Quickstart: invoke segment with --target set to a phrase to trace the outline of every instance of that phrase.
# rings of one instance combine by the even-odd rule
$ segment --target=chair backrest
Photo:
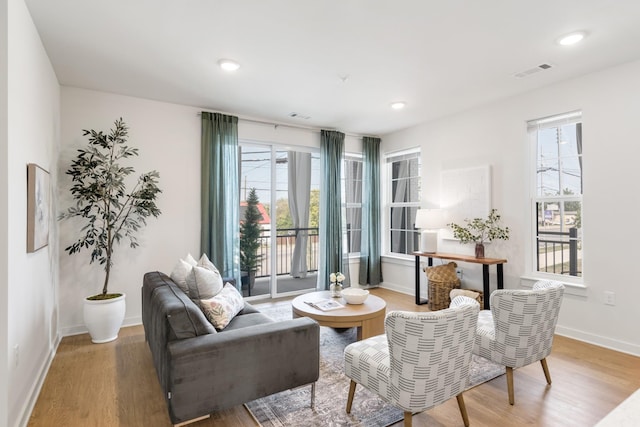
[[[390,382],[392,403],[408,411],[422,411],[433,407],[464,391],[467,385],[479,308],[478,302],[468,297],[458,296],[450,308],[433,312],[415,312],[393,311],[387,314],[385,321],[385,329],[389,345],[390,365]]]
[[[536,282],[531,290],[496,290],[491,295],[490,303],[495,331],[495,352],[501,355],[502,361],[495,361],[506,366],[515,368],[524,366],[547,357],[551,351],[552,343],[565,285],[559,282],[546,280]]]

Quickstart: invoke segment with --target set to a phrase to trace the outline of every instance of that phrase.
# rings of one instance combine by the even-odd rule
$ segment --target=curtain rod
[[[238,116],[238,120],[241,121],[259,124],[270,126],[272,126],[276,129],[279,127],[286,127],[296,129],[306,130],[319,133],[323,129],[314,127],[281,123],[277,123],[260,120],[255,119],[245,118]],[[345,133],[345,136],[360,138],[367,135]],[[224,112],[214,111],[207,111],[210,112],[216,112],[222,114],[229,114]],[[201,116],[201,112],[197,112],[197,116]],[[335,129],[324,129],[327,130],[337,130]],[[373,135],[375,137],[379,136]]]

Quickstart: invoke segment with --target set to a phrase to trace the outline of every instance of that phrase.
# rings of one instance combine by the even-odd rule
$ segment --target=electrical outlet
[[[463,277],[463,272],[462,268],[456,268],[456,274],[461,281]]]
[[[19,365],[19,359],[20,351],[19,344],[15,344],[17,345],[14,345],[14,363],[16,367]]]
[[[608,305],[615,306],[615,293],[610,291],[605,291],[604,294],[604,304]]]

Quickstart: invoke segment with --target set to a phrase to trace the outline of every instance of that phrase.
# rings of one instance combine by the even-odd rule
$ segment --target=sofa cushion
[[[186,279],[189,290],[189,297],[196,300],[210,299],[219,293],[223,288],[223,283],[221,275],[217,270],[210,270],[206,268],[198,266],[194,266]]]
[[[244,301],[242,296],[235,287],[227,283],[219,293],[211,298],[200,299],[200,305],[206,317],[216,329],[220,330],[225,328],[231,321],[245,306]]]
[[[226,332],[232,330],[255,326],[263,324],[272,323],[276,321],[267,316],[259,312],[254,312],[256,313],[239,314],[234,317],[229,324],[225,327],[224,331]]]

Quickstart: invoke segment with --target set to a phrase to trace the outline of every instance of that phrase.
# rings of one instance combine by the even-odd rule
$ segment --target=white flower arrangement
[[[341,283],[345,280],[345,276],[340,272],[335,272],[337,273],[331,273],[330,275],[330,279],[331,283]]]

